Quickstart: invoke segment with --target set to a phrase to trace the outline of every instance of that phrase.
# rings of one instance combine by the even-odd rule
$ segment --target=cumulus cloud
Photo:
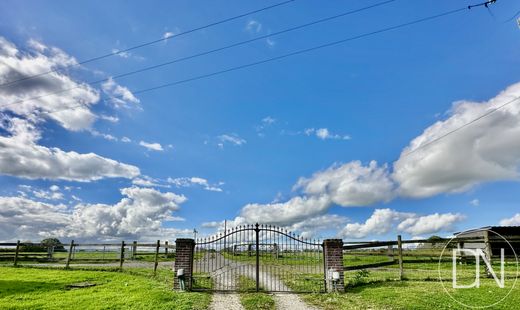
[[[94,114],[90,111],[90,107],[99,101],[99,93],[87,84],[75,81],[66,75],[57,72],[53,72],[48,74],[14,83],[0,88],[0,111],[10,111],[35,122],[42,119],[51,119],[57,122],[66,129],[76,131],[89,128],[96,118]],[[29,42],[32,50],[25,52],[20,51],[15,45],[4,38],[0,36],[0,83],[7,83],[45,72],[56,70],[76,63],[76,60],[59,49],[54,47],[48,47],[34,40]],[[68,90],[64,94],[62,90]]]
[[[157,143],[151,143],[143,141],[140,141],[139,144],[140,145],[151,151],[162,151],[164,150],[161,144]]]
[[[388,201],[396,197],[413,198],[423,198],[445,193],[455,193],[465,191],[480,183],[501,180],[518,180],[520,163],[520,105],[511,105],[497,111],[479,120],[478,124],[472,124],[443,139],[438,138],[470,122],[504,104],[520,97],[520,82],[509,87],[493,98],[485,102],[460,101],[454,104],[446,119],[435,123],[414,139],[403,150],[400,157],[390,169],[387,165],[378,166],[376,162],[370,162],[366,167],[356,160],[342,165],[334,165],[328,169],[315,173],[311,178],[300,178],[294,189],[302,189],[304,195],[295,197],[284,203],[270,204],[248,204],[241,211],[268,220],[282,213],[284,223],[301,221],[305,217],[323,213],[334,204],[346,207],[353,206],[366,206]],[[436,222],[442,220],[448,223],[441,228],[448,229],[450,225],[463,219],[460,214],[441,214],[423,218],[414,217],[401,225],[402,231],[417,234],[422,228],[414,225],[415,221],[424,221],[425,233],[436,229]],[[355,223],[348,225],[344,232],[354,236],[364,236],[370,223],[363,224]],[[336,136],[325,128],[318,129],[310,128],[303,132],[323,139]],[[379,216],[386,215],[391,219],[403,214],[381,211],[371,221],[377,221]],[[323,201],[328,203],[316,203],[309,207],[310,202]],[[300,210],[297,217],[292,210]],[[477,205],[479,200],[472,200],[472,204]]]
[[[455,229],[455,224],[456,224],[462,221],[467,217],[459,213],[447,213],[443,214],[435,213],[430,215],[422,216],[415,216],[408,218],[399,224],[397,228],[400,231],[406,232],[415,235],[429,234],[436,233],[441,231],[448,232],[453,232]]]
[[[514,217],[502,219],[500,222],[500,225],[505,226],[520,226],[520,213],[518,213],[513,216]]]
[[[400,158],[394,164],[394,173],[393,177],[400,186],[399,191],[402,196],[422,198],[442,193],[461,192],[467,190],[480,183],[499,180],[518,180],[518,170],[520,162],[520,110],[519,105],[511,105],[492,114],[485,118],[480,119],[478,123],[468,126],[454,134],[421,149],[416,150],[420,147],[484,114],[494,108],[520,96],[520,82],[509,87],[487,102],[460,101],[455,103],[447,119],[436,123],[429,127],[419,136],[414,139],[403,151]]]
[[[390,200],[393,196],[393,189],[394,185],[389,176],[388,170],[386,166],[378,166],[377,162],[371,161],[366,167],[359,161],[355,161],[340,165],[334,165],[326,170],[315,173],[311,178],[300,178],[294,189],[302,188],[305,193],[309,195],[325,195],[329,196],[332,202],[345,207],[350,206],[364,206],[373,204],[378,202]]]
[[[48,119],[55,121],[64,128],[72,131],[87,130],[108,139],[115,139],[115,137],[92,130],[91,125],[96,118],[89,108],[99,100],[99,93],[86,84],[75,81],[65,74],[53,71],[76,63],[75,59],[57,48],[47,46],[40,42],[33,40],[28,41],[29,51],[21,52],[15,45],[4,38],[0,36],[0,83],[7,83],[50,71],[54,72],[0,87],[0,116],[0,127],[5,135],[0,136],[0,173],[18,177],[33,179],[56,179],[82,182],[96,180],[107,177],[118,177],[131,178],[140,174],[137,167],[121,163],[92,153],[82,154],[72,151],[64,151],[60,149],[38,145],[37,143],[41,137],[40,124]]]
[[[401,212],[386,208],[388,209],[376,209],[370,217],[363,223],[349,223],[341,230],[340,235],[345,238],[363,238],[370,235],[382,235],[390,232],[395,229],[401,232],[405,232],[413,235],[430,234],[442,231],[446,231],[450,232],[455,230],[455,224],[465,219],[464,215],[451,213],[441,214],[437,213],[429,215],[421,216],[415,213]]]
[[[186,197],[169,192],[164,193],[150,188],[131,187],[122,189],[121,194],[125,197],[113,205],[103,204],[92,204],[80,203],[69,209],[63,205],[53,205],[19,197],[0,197],[0,238],[5,239],[21,238],[32,239],[50,236],[90,239],[135,238],[149,238],[174,233],[178,234],[183,231],[170,228],[164,228],[161,223],[165,221],[180,220],[172,214],[178,210],[180,205],[186,201]]]
[[[306,238],[316,238],[320,232],[330,230],[337,230],[344,226],[344,225],[349,219],[346,217],[333,214],[327,214],[323,215],[309,218],[286,227],[290,231],[297,232],[301,237]]]
[[[35,143],[40,137],[40,132],[28,121],[17,118],[13,118],[2,121],[2,128],[13,135],[9,137],[0,136],[0,173],[23,178],[34,179],[45,179],[64,180],[85,182],[114,177],[133,178],[140,174],[139,168],[91,153],[83,154],[72,151],[67,152],[57,148],[50,148],[38,145]]]
[[[297,196],[283,203],[259,204],[248,204],[241,209],[240,216],[247,223],[260,223],[277,225],[282,226],[288,226],[307,219],[312,216],[323,215],[331,204],[330,199],[326,194],[322,196],[315,196],[305,197]]]
[[[49,236],[52,231],[61,229],[70,223],[70,216],[67,212],[67,207],[62,204],[53,204],[40,202],[21,197],[0,197],[0,239],[12,241],[16,239],[27,240],[38,240],[41,238]]]

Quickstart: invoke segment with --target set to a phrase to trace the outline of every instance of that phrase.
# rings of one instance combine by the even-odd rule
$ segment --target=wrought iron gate
[[[196,240],[194,255],[192,290],[234,291],[305,292],[321,292],[325,290],[325,280],[323,246],[319,240],[304,238],[286,230],[274,226],[257,224],[237,227],[208,238],[201,238]]]

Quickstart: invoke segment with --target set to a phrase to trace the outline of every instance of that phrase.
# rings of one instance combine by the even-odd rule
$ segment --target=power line
[[[427,21],[439,18],[460,12],[469,9],[466,7],[463,8],[455,9],[438,14],[414,20],[414,21],[404,23],[359,35],[336,41],[331,42],[309,48],[298,50],[293,52],[251,63],[233,67],[226,69],[190,78],[164,84],[139,90],[133,92],[133,94],[140,94],[164,88],[182,84],[235,71],[255,66],[266,63],[272,62],[286,58],[320,49],[337,45],[351,41],[405,27]],[[51,111],[44,111],[41,113],[50,114],[76,108],[85,107],[84,103],[67,107],[62,109]],[[107,96],[100,99],[104,100],[117,99],[123,99],[122,94],[117,96]]]
[[[407,157],[412,154],[419,150],[437,142],[458,131],[480,120],[485,118],[494,113],[498,111],[520,99],[520,96],[515,98],[486,112],[470,121],[444,134],[426,143],[421,145],[413,150],[408,152],[404,154],[399,158]]]
[[[110,77],[85,83],[89,85],[93,85],[105,82],[109,80],[129,76],[169,65],[196,58],[232,48],[250,43],[285,33],[308,27],[314,25],[325,22],[356,13],[394,2],[395,0],[387,0],[375,4],[348,11],[332,16],[324,18],[286,29],[269,34],[225,46],[188,56],[176,59],[155,65],[124,73]],[[48,96],[60,94],[81,88],[82,84],[74,87],[53,92],[17,101],[4,105],[0,105],[0,108],[24,102],[43,98]]]
[[[113,56],[118,55],[137,49],[151,45],[161,42],[166,41],[175,37],[178,37],[201,30],[205,29],[228,22],[251,15],[257,13],[275,8],[284,5],[285,5],[293,2],[297,0],[288,0],[279,3],[244,13],[218,21],[175,34],[169,35],[162,38],[147,42],[137,45],[121,50],[116,51],[106,54],[88,59],[56,69],[51,70],[34,75],[29,76],[19,79],[7,82],[0,84],[0,88],[1,87],[7,86],[18,82],[27,80],[42,76],[65,69],[96,61]]]

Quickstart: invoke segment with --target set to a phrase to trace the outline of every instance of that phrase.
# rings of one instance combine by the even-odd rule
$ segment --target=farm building
[[[490,252],[492,256],[499,256],[503,247],[505,256],[515,256],[511,247],[512,246],[517,255],[520,255],[520,226],[487,226],[485,227],[479,228],[456,233],[457,238],[478,238],[477,240],[469,242],[460,242],[461,248],[472,249],[482,249],[489,255]],[[500,236],[504,237],[508,242],[504,241]]]

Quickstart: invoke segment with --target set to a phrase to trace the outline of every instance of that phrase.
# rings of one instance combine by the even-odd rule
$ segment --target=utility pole
[[[196,229],[194,227],[193,231],[194,235],[194,239],[196,239],[197,233],[198,233]]]

